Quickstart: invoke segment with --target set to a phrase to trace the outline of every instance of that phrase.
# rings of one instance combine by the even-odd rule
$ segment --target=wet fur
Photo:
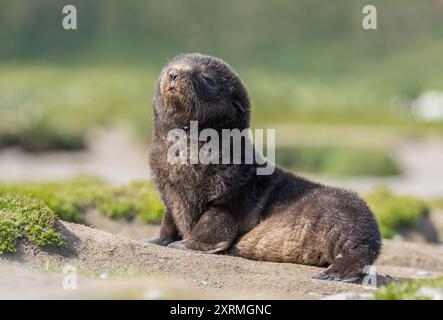
[[[199,120],[199,129],[212,128],[216,130],[237,128],[241,130],[249,126],[250,103],[247,91],[236,73],[222,61],[212,57],[196,54],[176,56],[162,71],[154,99],[154,124],[153,145],[151,151],[151,164],[154,180],[166,207],[159,237],[150,241],[177,249],[196,250],[211,253],[222,252],[256,260],[296,263],[328,267],[317,279],[346,280],[360,276],[364,267],[373,263],[379,254],[381,242],[378,226],[366,203],[352,192],[315,183],[278,168],[269,176],[256,175],[257,164],[218,165],[214,164],[205,165],[171,164],[167,162],[167,151],[171,143],[166,140],[167,132],[174,128],[186,128],[191,120]],[[177,81],[171,81],[167,73],[173,66],[184,66],[186,71],[180,72]],[[215,90],[205,85],[203,75],[213,78],[216,83]]]

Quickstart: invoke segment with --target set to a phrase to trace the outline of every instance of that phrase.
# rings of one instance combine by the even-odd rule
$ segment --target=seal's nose
[[[177,79],[178,75],[179,75],[178,70],[177,70],[174,68],[170,68],[167,72],[170,81],[175,81]]]

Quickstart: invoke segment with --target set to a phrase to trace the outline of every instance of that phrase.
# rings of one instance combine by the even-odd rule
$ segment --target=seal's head
[[[176,57],[165,66],[160,75],[154,100],[154,113],[157,120],[164,120],[179,126],[186,126],[191,121],[198,121],[199,127],[232,129],[237,128],[241,130],[249,126],[250,103],[247,91],[240,79],[233,69],[220,59],[214,57],[198,54],[184,54]]]

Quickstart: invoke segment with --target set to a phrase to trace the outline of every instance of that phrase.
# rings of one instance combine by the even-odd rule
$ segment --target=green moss
[[[128,185],[119,187],[113,187],[99,180],[87,178],[80,178],[67,182],[32,183],[24,184],[0,184],[0,194],[10,194],[27,195],[41,200],[64,220],[79,223],[85,223],[85,213],[89,210],[94,209],[111,218],[116,219],[121,219],[132,220],[136,218],[145,223],[159,223],[164,212],[164,207],[152,183],[148,182],[134,182]]]
[[[27,197],[20,196],[0,195],[0,254],[8,252],[15,252],[15,245],[17,240],[21,238],[27,239],[31,242],[39,246],[56,246],[61,245],[61,236],[55,228],[57,217],[54,212],[50,209],[41,201]]]
[[[424,287],[428,287],[443,290],[443,276],[438,278],[430,279],[409,280],[402,282],[391,282],[388,286],[380,288],[375,294],[375,299],[382,300],[425,300],[430,298],[420,293],[420,289]]]
[[[125,186],[113,188],[102,186],[96,190],[97,197],[94,203],[96,209],[105,215],[115,219],[122,219],[131,220],[136,218],[145,223],[160,223],[164,211],[164,207],[152,183],[148,182],[134,182]]]
[[[401,196],[395,195],[388,189],[384,187],[379,187],[364,196],[365,199],[372,210],[379,224],[382,236],[386,238],[392,238],[397,233],[400,228],[407,227],[413,227],[417,225],[421,217],[429,213],[429,209],[425,202],[418,198],[411,196]]]
[[[164,212],[164,206],[155,189],[151,183],[141,182],[134,182],[124,187],[120,188],[115,191],[117,198],[122,198],[125,200],[121,203],[126,204],[127,210],[131,209],[138,214],[139,219],[143,222],[147,223],[154,222],[160,222]],[[120,208],[121,211],[124,208]]]
[[[0,193],[6,194],[4,193],[23,195],[27,195],[41,200],[50,208],[55,211],[60,218],[64,220],[79,223],[84,223],[85,221],[83,211],[92,200],[95,194],[90,190],[92,185],[99,183],[89,179],[76,179],[66,183],[51,182],[45,183],[0,184]]]
[[[0,254],[3,254],[5,252],[15,252],[15,241],[18,236],[18,231],[15,223],[8,217],[6,217],[6,212],[2,209],[0,209]]]
[[[276,149],[276,162],[284,167],[298,171],[339,176],[390,176],[399,174],[400,170],[388,154],[381,150],[366,148],[356,148],[340,146],[296,146],[294,147],[281,147]]]

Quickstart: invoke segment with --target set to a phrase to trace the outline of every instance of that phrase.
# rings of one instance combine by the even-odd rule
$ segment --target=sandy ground
[[[86,224],[97,229],[105,231],[110,233],[128,238],[134,240],[138,240],[153,236],[159,235],[160,225],[147,224],[136,221],[127,222],[111,219],[96,211],[91,211],[86,214]]]
[[[0,297],[49,298],[182,298],[259,298],[316,299],[344,292],[371,293],[376,289],[359,285],[317,280],[310,278],[323,269],[302,265],[251,261],[241,258],[222,255],[214,255],[176,250],[139,242],[81,225],[61,222],[60,228],[65,244],[62,248],[41,249],[26,243],[20,243],[18,253],[0,256]],[[388,281],[389,277],[404,278],[413,278],[443,274],[443,249],[438,246],[410,243],[402,241],[385,241],[383,252],[376,265],[379,284]],[[66,265],[74,266],[78,270],[77,290],[67,290],[63,288],[63,279],[67,276],[59,271]],[[102,276],[92,277],[91,273]],[[119,277],[109,276],[118,273]]]

